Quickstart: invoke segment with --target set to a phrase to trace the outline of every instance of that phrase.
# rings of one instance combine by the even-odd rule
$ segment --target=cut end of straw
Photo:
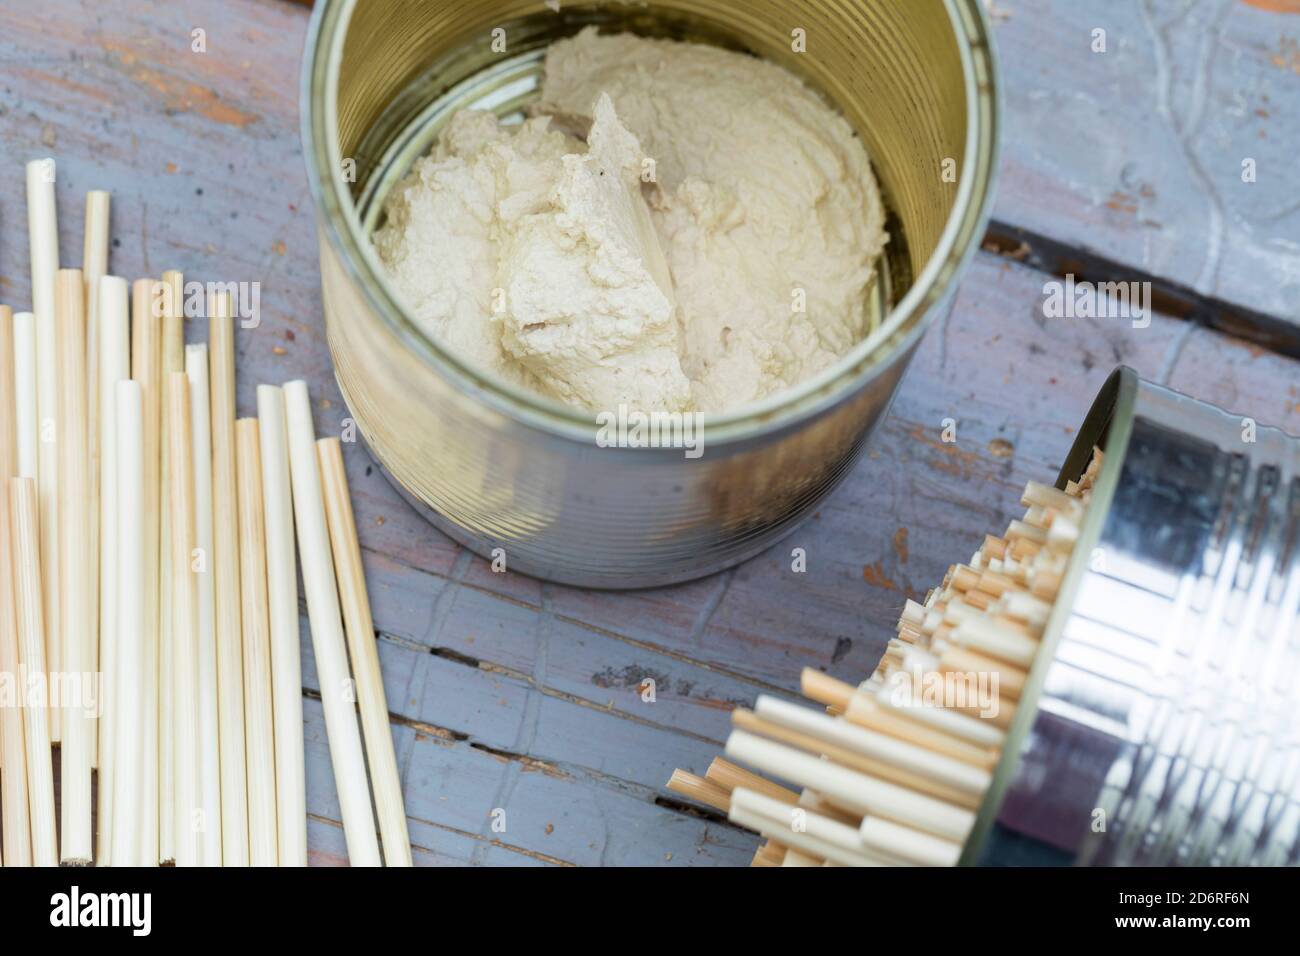
[[[897,630],[873,676],[856,687],[810,667],[801,671],[802,694],[827,708],[824,713],[769,696],[759,697],[754,710],[736,709],[724,751],[729,757],[804,788],[798,794],[726,760],[716,759],[704,778],[676,770],[667,788],[706,805],[726,809],[732,821],[760,832],[768,841],[755,853],[753,865],[954,865],[959,859],[997,763],[1077,542],[1101,465],[1102,452],[1097,449],[1085,473],[1063,490],[1030,481],[1024,492],[1025,517],[1011,521],[1003,537],[988,536],[968,564],[955,564],[923,602],[907,600],[897,623]],[[928,679],[985,677],[993,699],[968,702],[961,693],[935,701],[919,690]]]

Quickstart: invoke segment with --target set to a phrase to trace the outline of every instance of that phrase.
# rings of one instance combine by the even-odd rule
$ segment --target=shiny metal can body
[[[994,780],[966,849],[964,862],[1135,865],[1295,865],[1300,847],[1300,721],[1296,690],[1300,669],[1300,440],[1118,370],[1099,396],[1060,475],[1059,487],[1079,476],[1097,445],[1106,453],[1091,505]]]
[[[644,4],[562,4],[557,12],[536,1],[426,3],[421,0],[325,0],[316,4],[304,57],[302,103],[304,146],[320,227],[322,285],[329,344],[344,397],[371,451],[407,498],[449,535],[484,555],[503,549],[509,569],[552,580],[591,587],[649,587],[697,578],[755,555],[798,525],[848,472],[884,414],[921,335],[951,305],[957,279],[979,243],[989,211],[997,151],[997,85],[989,25],[979,0],[864,0],[791,5],[780,2],[669,0]],[[709,417],[702,425],[703,455],[690,460],[680,448],[599,447],[593,416],[495,381],[419,333],[388,290],[369,238],[377,203],[456,107],[473,105],[507,114],[524,109],[534,95],[545,44],[589,25],[729,45],[773,60],[797,72],[841,110],[865,142],[890,213],[891,248],[879,267],[882,310],[871,337],[818,377],[736,413]],[[805,32],[809,53],[792,50],[793,31]],[[493,36],[509,37],[507,56],[492,49]]]

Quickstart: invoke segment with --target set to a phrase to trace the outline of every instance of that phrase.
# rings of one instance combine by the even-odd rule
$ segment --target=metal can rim
[[[957,197],[936,249],[919,276],[879,329],[833,365],[807,381],[733,412],[709,416],[703,427],[711,445],[746,441],[780,430],[837,405],[885,373],[900,356],[906,356],[955,291],[956,280],[975,253],[991,213],[998,162],[1001,107],[997,62],[990,22],[981,0],[941,0],[954,30],[966,88],[967,136]],[[337,136],[337,77],[346,33],[357,0],[324,0],[316,5],[308,29],[300,80],[301,132],[308,177],[322,243],[330,244],[352,283],[361,291],[372,310],[426,363],[480,401],[517,422],[550,434],[590,444],[597,427],[591,415],[487,376],[416,330],[381,280],[378,259],[366,239],[341,177],[325,171],[342,169]]]

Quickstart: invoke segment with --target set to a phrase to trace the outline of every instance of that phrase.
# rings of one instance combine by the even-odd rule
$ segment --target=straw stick
[[[755,854],[754,861],[751,865],[758,866],[778,866],[783,865],[784,858],[791,852],[779,844],[769,840],[764,843]]]
[[[732,731],[725,746],[727,755],[815,790],[828,800],[845,809],[864,815],[877,815],[959,842],[964,840],[974,820],[974,814],[969,810],[828,762],[793,748],[772,742],[743,731]]]
[[[87,412],[84,283],[80,270],[60,269],[57,279],[56,308],[61,359],[59,374],[58,469],[59,573],[62,597],[61,620],[64,668],[83,686],[95,675],[90,663],[91,646],[97,614],[90,604],[90,559],[86,545],[90,527],[89,468],[87,453]],[[87,709],[92,702],[84,689],[76,704],[63,710],[61,758],[61,861],[72,864],[89,864],[93,858],[91,746],[98,726]]]
[[[1026,672],[997,660],[957,646],[951,646],[944,649],[937,664],[940,672],[997,674],[999,693],[1013,699],[1019,699],[1027,679]],[[988,727],[986,721],[980,721],[958,715],[953,716],[965,721],[960,726],[968,728],[973,724],[986,728],[985,734],[997,734],[999,746],[1005,735],[995,728]]]
[[[950,729],[922,719],[921,708],[910,708],[904,711],[886,705],[870,693],[859,693],[853,697],[843,715],[848,722],[883,733],[986,770],[996,763],[997,753],[984,745],[954,734]]]
[[[798,805],[812,811],[843,823],[850,824],[856,827],[860,824],[862,817],[858,814],[843,810],[824,798],[814,790],[804,789],[799,796]]]
[[[100,510],[100,440],[101,390],[99,386],[99,279],[107,273],[110,197],[106,191],[89,191],[86,197],[82,267],[86,313],[87,397],[87,454],[88,458],[90,526],[86,544],[89,567],[89,605],[93,613],[99,606]],[[89,666],[92,672],[101,673],[100,654],[99,615],[94,613],[91,625]],[[91,765],[99,769],[99,726],[103,718],[101,712],[91,744]]]
[[[413,866],[400,777],[395,755],[376,640],[348,484],[339,439],[331,438],[317,441],[325,505],[363,730],[386,866]]]
[[[162,388],[161,363],[161,323],[154,310],[157,283],[147,278],[135,281],[132,291],[132,378],[140,383],[142,470],[144,587],[140,623],[142,654],[141,680],[138,689],[143,705],[141,731],[133,745],[141,749],[142,757],[139,835],[141,841],[139,865],[150,866],[159,864],[159,807],[160,799],[159,762],[159,687],[159,571],[162,555],[159,504],[162,484],[160,470]],[[161,676],[164,683],[172,681],[170,673]],[[171,800],[171,792],[166,790],[166,799]]]
[[[190,383],[185,373],[171,373],[168,382],[169,522],[172,595],[171,599],[174,681],[173,693],[175,806],[174,813],[176,862],[178,866],[195,866],[203,864],[201,835],[212,822],[206,818],[200,797],[199,682],[197,618],[197,579],[192,563],[195,559],[194,482],[193,444],[189,401]]]
[[[278,858],[274,729],[272,697],[270,633],[266,570],[266,548],[259,427],[257,419],[241,419],[236,422],[236,447],[241,555],[241,591],[247,767],[249,802],[250,863],[254,866],[275,866]]]
[[[668,789],[694,800],[726,813],[730,805],[730,792],[704,778],[676,769],[667,785]]]
[[[211,377],[211,423],[213,468],[214,554],[218,670],[222,840],[224,866],[248,866],[249,855],[245,753],[242,643],[239,598],[240,580],[234,425],[235,413],[235,378],[233,324],[229,294],[224,293],[208,296]]]
[[[806,666],[801,673],[801,689],[803,694],[811,699],[837,708],[842,711],[846,709],[857,690],[852,685],[838,680],[812,668]]]
[[[0,484],[18,475],[18,433],[16,387],[14,315],[8,305],[0,305]],[[0,551],[0,556],[7,555],[7,551]]]
[[[877,866],[883,863],[862,850],[860,840],[854,828],[825,818],[801,808],[793,808],[756,792],[739,787],[733,794],[728,818],[741,825],[757,829],[768,838],[798,850],[850,866]]]
[[[798,794],[719,757],[715,757],[706,773],[707,780],[729,792],[740,787],[757,791],[773,798],[789,804],[796,804],[800,798]]]
[[[39,449],[40,525],[44,623],[46,639],[46,661],[51,673],[63,671],[59,619],[58,537],[56,500],[58,487],[57,458],[58,350],[55,331],[55,299],[56,277],[59,265],[55,188],[56,168],[53,158],[30,161],[26,167],[26,178],[33,313],[36,321]],[[61,712],[53,706],[49,714],[51,740],[56,743],[61,739]]]
[[[970,716],[944,707],[930,706],[906,706],[892,699],[891,689],[883,685],[874,695],[881,712],[897,715],[909,721],[913,721],[941,734],[947,739],[956,739],[970,743],[984,755],[982,760],[969,761],[964,755],[956,757],[977,766],[986,766],[992,761],[1005,740],[1005,732],[986,719]],[[943,658],[935,662],[939,673],[949,670],[944,663],[948,658],[951,648],[945,650]],[[919,745],[928,746],[924,740],[916,740]],[[851,705],[850,710],[858,709]]]
[[[812,855],[812,847],[816,845],[818,854],[824,854],[827,849],[805,834],[793,832],[789,826],[753,812],[742,806],[733,805],[729,810],[728,817],[731,822],[756,832],[773,844],[784,847],[787,852],[796,847]],[[791,845],[786,847],[778,842],[778,837],[773,835],[774,831],[783,838],[787,838]],[[775,863],[764,863],[759,865],[773,866]]]
[[[953,631],[952,642],[965,646],[978,653],[982,653],[1024,668],[1032,662],[1038,648],[1038,642],[1011,630],[990,619],[976,617],[964,621]]]
[[[15,408],[16,475],[38,480],[39,432],[36,335],[34,314],[29,312],[15,314],[13,318],[13,340]]]
[[[797,817],[789,810],[780,811],[780,805],[766,804],[770,809],[779,813],[776,819],[781,820],[788,828],[793,821],[805,832],[829,846],[836,847],[855,855],[867,857],[866,865],[895,865],[904,861],[880,851],[877,847],[865,844],[859,831],[864,818],[839,810],[810,790],[801,795],[799,806],[804,812]],[[851,862],[843,857],[837,859],[833,857],[825,861],[818,861],[817,865],[865,865],[860,862]],[[752,804],[752,798],[742,798],[742,803]]]
[[[813,861],[813,857],[783,848],[771,841],[766,841],[754,855],[749,866],[756,868],[782,867],[786,865],[785,860],[793,854],[798,853],[798,859]],[[821,865],[815,862],[808,865]],[[795,862],[790,865],[800,865]]]
[[[733,712],[732,718],[734,727],[795,747],[813,754],[824,755],[836,763],[878,779],[965,807],[974,808],[978,806],[978,796],[931,779],[919,772],[896,766],[879,757],[868,756],[847,747],[760,717],[749,711],[738,709]],[[861,730],[846,723],[847,728]]]
[[[380,861],[359,731],[348,674],[348,663],[322,497],[310,403],[305,382],[293,381],[284,386],[290,453],[290,469],[297,533],[313,644],[334,774],[350,861],[356,866],[379,866]]]
[[[0,703],[0,807],[3,813],[0,823],[0,837],[3,841],[4,865],[12,867],[33,865],[30,831],[23,700]],[[9,524],[7,478],[0,480],[0,626],[0,673],[13,683],[16,693],[24,684],[20,663],[18,624],[15,611]],[[8,325],[7,316],[0,312],[0,324]],[[0,418],[5,418],[6,410],[0,407]],[[10,356],[0,354],[0,363]],[[6,395],[0,395],[0,401],[6,401]],[[0,341],[6,334],[0,330]],[[6,348],[0,344],[0,353]]]
[[[46,645],[43,618],[43,594],[40,577],[39,538],[39,493],[34,479],[23,477],[8,480],[11,555],[14,579],[16,617],[18,629],[20,665],[26,673],[43,675],[47,672],[44,656]],[[24,721],[32,856],[35,866],[52,867],[58,865],[58,854],[52,760],[46,707],[27,708]]]
[[[265,507],[266,565],[271,654],[278,850],[280,866],[306,866],[306,815],[299,621],[293,509],[290,482],[287,429],[283,393],[279,387],[260,385],[257,391],[263,494]]]
[[[0,304],[0,676],[6,676],[17,692],[24,684],[21,675],[10,544],[7,482],[17,471],[17,437],[13,327],[12,310]],[[22,700],[0,702],[0,802],[0,837],[3,841],[4,862],[8,866],[31,866],[31,850],[25,748],[25,736]]]
[[[788,850],[779,865],[784,868],[802,868],[821,867],[829,864],[825,861],[797,850]]]
[[[210,424],[208,347],[202,343],[185,347],[185,373],[189,381],[192,445],[195,545],[198,550],[196,619],[197,633],[196,663],[198,678],[197,708],[198,726],[199,803],[202,809],[203,828],[200,837],[200,866],[219,866],[223,863],[218,700],[218,683],[214,576],[211,564],[214,546],[212,469]]]
[[[55,314],[55,277],[59,266],[57,218],[55,195],[56,165],[51,157],[28,162],[26,166],[26,189],[32,281],[33,312],[38,316]]]
[[[58,536],[58,366],[59,358],[55,315],[51,313],[47,315],[36,313],[38,445],[38,487],[40,499],[41,575],[43,593],[47,665],[52,675],[65,671],[60,625],[61,607],[59,585]],[[62,735],[63,707],[61,702],[51,699],[49,708],[50,734],[53,743],[59,743]]]
[[[14,398],[14,474],[31,480],[35,488],[38,477],[39,444],[38,399],[35,318],[32,312],[14,314],[12,322],[12,362]],[[14,621],[19,647],[20,662],[29,676],[46,679],[44,647],[42,646],[38,666],[34,666],[31,656],[23,650],[23,635],[17,615],[18,582],[16,569],[13,580]],[[31,702],[24,715],[24,733],[25,751],[33,730],[34,711],[39,710],[40,731],[46,741],[44,750],[48,766],[49,750],[49,714],[44,694],[40,699]],[[29,780],[26,784],[29,809],[33,800],[31,776],[33,772],[29,764],[27,770]],[[0,560],[16,568],[16,561],[10,561],[10,550],[0,551]],[[10,475],[0,472],[0,484],[7,484]],[[54,820],[52,807],[49,819]],[[9,508],[0,501],[0,507]]]
[[[949,841],[876,817],[867,817],[862,821],[859,832],[864,848],[871,852],[921,866],[955,866],[962,850],[961,843]]]
[[[987,771],[921,747],[767,695],[759,695],[754,709],[758,716],[835,746],[924,778],[977,798],[991,784],[991,774]]]
[[[171,715],[175,710],[172,654],[174,642],[171,632],[171,563],[168,556],[170,533],[167,477],[170,473],[168,445],[169,423],[168,402],[162,401],[160,412],[160,468],[162,477],[158,502],[160,551],[163,557],[159,565],[158,645],[159,714]],[[157,290],[155,318],[160,327],[161,381],[166,382],[171,374],[186,371],[183,317],[183,274],[170,269],[164,273]],[[177,825],[174,819],[174,758],[173,721],[166,719],[159,722],[159,785],[162,796],[159,805],[159,859],[165,862],[175,859],[174,840]]]
[[[144,498],[143,395],[139,381],[121,380],[114,387],[114,459],[116,475],[114,494],[118,515],[113,531],[117,543],[114,586],[119,597],[115,603],[116,619],[113,633],[116,646],[115,662],[112,773],[113,798],[112,839],[112,863],[117,866],[154,865],[158,856],[144,857],[144,815],[139,811],[143,804],[145,773],[144,749],[141,745],[146,715],[144,625],[146,569],[147,565]]]
[[[94,190],[87,192],[84,228],[82,271],[86,286],[87,314],[98,322],[98,303],[90,306],[91,296],[97,296],[100,278],[107,274],[109,254],[109,231],[111,196],[107,191]],[[97,363],[97,350],[93,354]]]
[[[129,377],[128,285],[123,278],[104,275],[95,288],[97,318],[99,435],[99,622],[100,664],[103,674],[101,693],[104,703],[99,727],[98,822],[97,864],[104,866],[113,864],[112,846],[115,784],[113,778],[117,712],[118,652],[117,619],[120,594],[118,586],[118,524],[116,434],[116,383]]]
[[[887,710],[871,695],[857,692],[857,688],[806,667],[801,676],[802,692],[811,699],[838,709],[848,721],[902,739],[980,767],[990,767],[996,760],[996,755],[990,753],[988,749],[919,722],[910,711],[905,715]]]
[[[107,191],[94,190],[87,193],[84,229],[82,269],[87,303],[87,313],[92,325],[97,325],[99,315],[97,298],[100,279],[107,274],[109,251],[109,219],[111,199]],[[98,363],[98,352],[88,349],[88,362]],[[88,333],[88,342],[98,342],[98,336]],[[88,381],[98,384],[97,374],[89,377]]]

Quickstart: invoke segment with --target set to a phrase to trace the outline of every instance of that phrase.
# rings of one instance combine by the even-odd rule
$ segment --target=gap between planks
[[[1300,326],[1275,315],[1250,309],[1214,296],[1204,295],[1187,285],[1126,265],[1082,247],[1070,245],[1030,230],[994,219],[989,225],[981,245],[982,251],[1020,264],[1039,273],[1056,278],[1073,273],[1077,282],[1151,282],[1153,311],[1242,340],[1284,357],[1300,359]]]
[[[506,762],[517,763],[528,769],[572,780],[589,779],[622,791],[659,795],[658,789],[583,764],[554,761],[476,740],[469,733],[389,712],[389,726],[409,728],[417,735],[444,746],[465,745],[476,751]],[[712,739],[671,728],[651,724],[652,729],[661,730],[709,744],[716,743]],[[320,702],[321,698],[318,690],[304,688],[303,699]],[[602,713],[611,713],[615,716],[623,715],[600,708],[591,708]]]
[[[377,628],[376,638],[394,646],[420,654],[427,654],[452,663],[504,677],[545,696],[683,738],[720,746],[720,740],[702,734],[660,723],[560,689],[537,684],[531,675],[505,665],[437,645],[430,645]],[[784,698],[795,699],[794,693],[787,687],[758,680],[723,667],[695,660],[688,656],[647,642],[635,639],[567,615],[555,614],[556,619],[602,636],[736,680]],[[480,586],[446,577],[435,572],[413,567],[388,555],[363,546],[363,550],[414,573],[439,578],[447,584],[460,584],[482,595],[540,613],[540,608]],[[471,740],[470,733],[425,723],[389,710],[389,723],[428,729],[445,738]],[[304,697],[319,699],[317,690],[304,689]],[[305,618],[305,611],[300,607],[300,615]]]
[[[466,830],[408,815],[407,820],[412,823],[473,840],[486,845],[499,848],[546,864],[570,868],[578,868],[580,864],[547,854],[504,842],[498,839],[489,840],[479,835]],[[309,812],[308,819],[333,828],[342,831],[342,823],[329,817]],[[439,851],[411,841],[412,852],[423,853],[433,856],[440,856]]]
[[[635,796],[647,798],[649,802],[674,811],[679,808],[660,803],[664,796],[660,789],[580,764],[553,761],[476,741],[472,737],[452,729],[390,713],[390,724],[410,729],[436,745],[453,747],[462,745],[503,762],[517,764],[523,769],[552,775],[582,784],[594,784]],[[320,702],[318,691],[304,688],[304,699]],[[407,814],[408,820],[431,824],[433,823]]]
[[[792,691],[788,687],[759,679],[747,674],[710,662],[697,659],[676,650],[651,643],[563,613],[553,613],[554,620],[578,627],[593,634],[616,640],[628,646],[658,654],[670,659],[771,692],[790,695]],[[362,550],[405,571],[443,581],[445,587],[463,587],[482,595],[539,614],[543,611],[541,606],[469,581],[461,580],[443,573],[411,564],[397,556],[363,544]],[[442,648],[395,636],[382,630],[378,632],[390,641],[443,656],[448,659],[473,660],[479,665],[500,666],[487,661],[447,649],[449,654],[441,654]],[[474,561],[482,559],[469,552]],[[430,530],[440,534],[432,525],[428,525]]]
[[[716,739],[694,732],[659,723],[626,711],[546,685],[539,685],[531,675],[522,671],[441,647],[425,645],[379,630],[376,637],[387,643],[418,653],[431,655],[454,664],[504,677],[552,699],[560,700],[583,708],[617,717],[639,725],[708,744],[718,743]],[[390,721],[415,726],[421,722],[389,711]],[[450,735],[456,735],[459,739],[472,740],[472,735],[450,728],[440,728]],[[789,690],[776,689],[782,696],[792,700],[797,699]]]

